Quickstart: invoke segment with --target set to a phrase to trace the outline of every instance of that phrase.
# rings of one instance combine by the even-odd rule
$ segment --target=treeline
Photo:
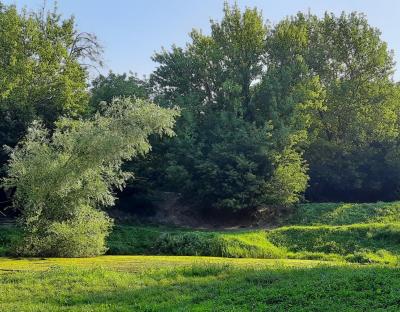
[[[327,13],[322,17],[300,13],[273,25],[266,23],[258,9],[246,9],[242,12],[237,6],[224,5],[224,15],[221,21],[211,21],[209,36],[197,30],[190,33],[190,41],[183,47],[174,46],[153,55],[157,67],[147,80],[130,74],[101,75],[88,85],[88,67],[101,65],[102,48],[94,35],[77,31],[72,18],[64,20],[55,12],[18,12],[15,7],[0,5],[0,144],[15,147],[33,121],[39,119],[46,128],[57,133],[55,122],[62,116],[78,120],[92,118],[98,112],[107,112],[114,97],[129,97],[152,101],[164,108],[179,107],[180,113],[174,129],[176,136],[169,138],[150,137],[153,152],[125,165],[137,177],[129,182],[137,191],[148,194],[157,190],[178,192],[195,206],[210,212],[250,212],[262,205],[291,205],[305,199],[313,201],[388,201],[400,198],[399,122],[400,102],[399,85],[393,81],[394,63],[392,53],[381,39],[379,30],[369,25],[365,16],[357,13],[335,15]],[[5,151],[0,156],[4,176],[9,155]]]
[[[400,174],[399,147],[399,85],[393,81],[394,66],[393,55],[381,38],[379,30],[369,25],[365,16],[357,13],[335,15],[327,13],[322,17],[300,13],[273,25],[266,25],[258,9],[247,9],[242,13],[237,6],[224,5],[224,18],[219,22],[212,21],[210,36],[194,30],[190,35],[191,40],[183,47],[173,46],[154,55],[153,60],[159,65],[147,81],[113,74],[97,79],[92,90],[94,98],[108,92],[104,99],[119,95],[151,96],[159,104],[166,107],[180,106],[183,113],[176,126],[177,136],[167,141],[154,141],[152,155],[142,163],[136,163],[136,171],[147,183],[143,189],[161,189],[183,193],[185,198],[206,209],[230,211],[251,210],[258,206],[269,204],[289,205],[305,199],[312,201],[389,201],[399,199]],[[129,84],[131,89],[125,93]]]

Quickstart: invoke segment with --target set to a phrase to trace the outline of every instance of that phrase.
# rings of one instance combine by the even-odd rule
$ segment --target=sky
[[[222,16],[223,0],[88,0],[57,0],[59,11],[65,18],[74,15],[78,29],[96,34],[105,50],[104,55],[105,67],[100,71],[106,73],[111,70],[120,73],[132,71],[141,77],[150,74],[156,65],[151,59],[152,55],[163,47],[168,48],[173,44],[183,47],[189,38],[188,33],[193,29],[201,29],[205,33],[209,33],[209,19],[220,20]],[[272,23],[276,23],[288,16],[293,15],[300,11],[321,15],[326,11],[339,14],[343,11],[349,12],[356,11],[366,14],[370,24],[381,30],[383,40],[387,42],[389,48],[394,50],[395,60],[398,64],[395,79],[400,81],[400,1],[396,0],[240,0],[236,1],[241,8],[250,7],[256,7],[262,10],[264,18]],[[15,4],[19,9],[25,6],[29,9],[38,10],[43,4],[43,0],[0,0],[6,4]],[[55,0],[46,0],[47,7],[52,8]],[[227,1],[234,4],[234,0]]]

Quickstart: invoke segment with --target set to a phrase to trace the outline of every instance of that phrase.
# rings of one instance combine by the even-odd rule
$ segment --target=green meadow
[[[303,204],[285,220],[285,224],[271,229],[254,229],[222,231],[198,230],[167,227],[119,224],[114,229],[108,241],[108,255],[90,258],[14,258],[6,257],[11,247],[20,237],[18,228],[8,225],[1,228],[1,240],[3,256],[0,260],[0,311],[373,311],[397,311],[400,300],[400,270],[398,263],[400,252],[400,226],[398,222],[400,202],[369,204]]]

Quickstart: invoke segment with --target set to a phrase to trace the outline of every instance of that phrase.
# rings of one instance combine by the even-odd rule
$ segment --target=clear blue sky
[[[58,0],[59,11],[66,16],[74,15],[79,29],[85,31],[92,32],[96,34],[105,48],[105,53],[104,57],[106,65],[103,71],[127,72],[131,70],[140,76],[149,74],[154,69],[155,65],[150,58],[153,53],[163,47],[169,48],[171,44],[184,45],[188,40],[188,34],[192,28],[201,29],[207,34],[209,27],[209,18],[220,20],[222,14],[223,0],[87,0]],[[400,1],[395,0],[253,0],[238,0],[237,3],[242,7],[257,7],[262,10],[264,18],[274,23],[285,17],[301,11],[305,12],[309,10],[313,13],[320,15],[327,10],[338,14],[342,11],[358,11],[366,14],[371,25],[378,28],[382,31],[382,37],[394,51],[396,60],[400,69]],[[38,9],[43,4],[43,0],[0,0],[7,4],[16,4],[19,8],[26,6],[30,9]],[[47,0],[47,6],[52,8],[54,0]],[[396,80],[400,80],[400,70],[395,75]]]

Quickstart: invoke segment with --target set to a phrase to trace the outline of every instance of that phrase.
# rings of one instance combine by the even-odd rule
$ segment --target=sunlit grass
[[[3,272],[0,276],[0,311],[27,311],[31,312],[54,311],[235,311],[396,311],[400,297],[398,291],[400,287],[400,269],[375,265],[361,265],[304,260],[236,259],[205,257],[131,256],[106,256],[86,259],[0,259],[0,268]]]
[[[395,201],[393,202],[361,203],[312,203],[299,205],[293,210],[293,214],[286,220],[280,220],[284,223],[298,225],[345,225],[365,223],[393,223],[400,222],[400,201]]]
[[[39,271],[45,271],[57,267],[97,268],[100,267],[119,271],[134,272],[141,272],[150,269],[171,268],[188,266],[199,263],[204,264],[223,264],[234,265],[240,267],[252,267],[256,268],[261,267],[279,266],[284,265],[290,267],[313,267],[325,263],[321,261],[305,260],[271,259],[254,259],[250,258],[244,259],[192,256],[102,256],[91,258],[49,258],[45,259],[35,258],[22,258],[20,259],[0,257],[0,273],[14,272]],[[336,263],[329,263],[332,265]]]

